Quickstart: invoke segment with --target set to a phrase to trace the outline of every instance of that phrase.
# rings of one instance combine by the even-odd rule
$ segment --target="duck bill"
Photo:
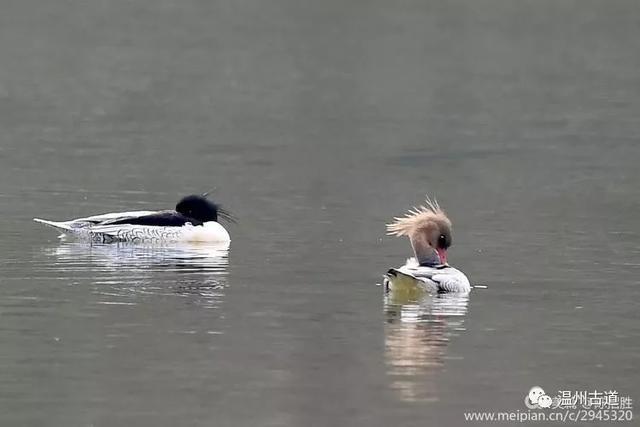
[[[436,251],[439,258],[441,264],[447,264],[447,254],[445,249],[441,248],[437,248]]]

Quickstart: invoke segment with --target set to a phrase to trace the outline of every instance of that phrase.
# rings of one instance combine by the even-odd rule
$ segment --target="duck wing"
[[[389,270],[387,276],[390,283],[402,283],[397,278],[411,278],[418,282],[422,288],[428,292],[447,292],[468,293],[471,289],[468,279],[461,271],[447,265],[432,267],[415,265],[410,263],[399,268]]]
[[[178,212],[167,210],[169,211],[147,212],[141,215],[130,215],[107,220],[96,224],[97,226],[130,225],[153,226],[162,227],[178,227],[183,226],[189,223],[195,226],[198,225],[202,225],[202,222],[186,216]]]
[[[97,225],[97,224],[121,220],[129,218],[134,218],[146,216],[156,214],[164,211],[130,211],[128,212],[122,212],[108,213],[90,216],[89,217],[79,218],[71,221],[67,221],[67,223],[72,223]]]
[[[108,243],[122,241],[170,241],[179,239],[181,235],[183,226],[188,225],[201,225],[202,223],[179,213],[174,211],[161,211],[137,216],[130,216],[120,217],[101,222],[92,226],[86,230],[90,239],[94,241]]]
[[[448,267],[445,269],[439,270],[439,272],[431,276],[431,280],[437,283],[439,292],[444,292],[467,293],[471,291],[471,286],[469,281],[465,274],[458,270],[452,267]]]
[[[194,226],[195,220],[190,220],[186,217],[174,211],[132,211],[128,212],[109,213],[90,216],[67,221],[53,221],[36,218],[33,221],[47,225],[64,233],[79,234],[85,233],[98,226],[109,225],[124,225],[128,224],[133,225],[168,226],[181,226],[191,221]]]

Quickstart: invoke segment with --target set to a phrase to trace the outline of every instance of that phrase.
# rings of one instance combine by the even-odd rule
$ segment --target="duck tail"
[[[68,223],[64,222],[58,222],[52,221],[36,218],[32,219],[38,223],[44,224],[48,226],[63,232],[67,232],[72,230],[72,228]]]

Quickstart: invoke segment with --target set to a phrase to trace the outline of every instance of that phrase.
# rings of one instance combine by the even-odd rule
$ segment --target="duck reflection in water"
[[[138,295],[166,295],[170,294],[198,299],[207,306],[217,306],[227,285],[226,277],[229,263],[229,244],[194,243],[174,244],[140,244],[124,243],[87,245],[79,242],[71,242],[44,249],[46,253],[55,258],[52,268],[75,272],[81,277],[90,274],[95,285],[109,285],[111,292],[102,287],[96,292],[114,297],[124,297],[130,299]],[[171,283],[169,288],[162,283]]]
[[[386,320],[385,329],[385,361],[390,381],[390,386],[403,401],[420,402],[438,401],[438,394],[435,377],[443,368],[447,358],[447,349],[450,339],[464,332],[464,317],[467,312],[468,294],[452,293],[429,294],[415,287],[411,292],[400,292],[388,291],[385,296],[384,307]]]

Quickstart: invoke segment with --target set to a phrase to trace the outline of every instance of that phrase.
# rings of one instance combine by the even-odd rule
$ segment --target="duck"
[[[35,222],[49,226],[61,232],[60,238],[71,237],[80,240],[103,243],[124,242],[142,242],[151,243],[174,242],[189,242],[230,243],[230,234],[217,220],[223,219],[229,222],[235,222],[233,216],[220,205],[208,199],[206,193],[202,195],[191,195],[181,198],[173,210],[116,212],[103,214],[63,221],[52,221],[38,218],[34,218]]]
[[[386,291],[403,292],[409,294],[414,294],[422,292],[435,293],[469,293],[472,287],[466,275],[461,271],[449,265],[447,259],[447,251],[452,244],[452,223],[436,199],[432,200],[427,197],[425,204],[410,209],[405,216],[394,218],[393,222],[386,225],[388,235],[408,237],[415,256],[408,258],[403,266],[389,269],[384,276],[384,286]]]

